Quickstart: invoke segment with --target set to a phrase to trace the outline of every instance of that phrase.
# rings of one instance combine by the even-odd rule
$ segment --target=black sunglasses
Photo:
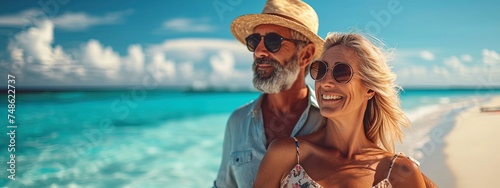
[[[290,41],[296,43],[300,42],[304,42],[306,41],[291,39],[285,38],[276,33],[269,33],[265,35],[264,36],[256,33],[248,36],[245,40],[249,51],[254,52],[256,48],[259,44],[261,40],[262,37],[264,37],[264,44],[267,51],[274,53],[278,51],[281,47],[284,40]]]
[[[347,63],[337,62],[333,67],[331,67],[332,71],[332,75],[335,81],[342,84],[346,84],[352,79],[353,75],[353,71],[352,67],[348,64]],[[319,60],[315,60],[309,65],[310,74],[313,80],[318,81],[322,79],[326,76],[328,69],[330,69],[325,61]]]

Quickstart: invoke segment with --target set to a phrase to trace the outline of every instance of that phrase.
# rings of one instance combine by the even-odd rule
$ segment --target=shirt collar
[[[319,106],[317,102],[316,94],[314,89],[309,86],[307,86],[309,90],[309,105],[319,109]]]
[[[309,98],[308,102],[309,106],[312,106],[318,109],[319,109],[319,105],[318,105],[315,92],[313,88],[308,85],[307,85]],[[261,102],[262,104],[263,97],[265,94],[266,93],[261,93],[256,101],[253,102],[253,106],[252,108],[253,110],[249,113],[253,113],[253,117],[254,116],[261,110]]]

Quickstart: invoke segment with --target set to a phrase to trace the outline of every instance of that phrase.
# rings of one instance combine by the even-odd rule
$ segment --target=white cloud
[[[84,30],[97,25],[101,25],[114,24],[122,22],[124,17],[131,14],[134,11],[128,10],[108,13],[102,16],[89,15],[88,13],[82,12],[67,12],[58,16],[53,17],[49,17],[42,11],[38,9],[29,9],[15,14],[0,16],[0,26],[21,27],[25,26],[36,25],[48,19],[54,24],[56,29],[71,30]]]
[[[418,61],[421,63],[427,63],[425,64],[434,63],[433,61],[437,59],[434,53],[439,50],[434,49],[430,50],[431,49],[394,49],[392,56],[393,57],[389,60],[392,65],[405,64]]]
[[[210,54],[218,53],[221,50],[227,50],[232,52],[235,58],[235,63],[245,63],[252,62],[252,53],[249,52],[244,45],[235,40],[208,39],[198,38],[185,38],[179,39],[168,40],[163,43],[159,45],[154,45],[150,46],[147,50],[149,54],[153,54],[161,52],[166,53],[167,57],[172,58],[183,61],[191,60],[198,61],[204,61],[208,59]]]
[[[153,46],[153,50],[159,47],[165,50],[169,50],[182,49],[182,50],[187,49],[233,49],[239,52],[243,52],[251,55],[245,46],[239,42],[235,40],[208,39],[198,38],[184,38],[182,39],[177,39],[166,41],[160,46]]]
[[[40,75],[43,77],[53,79],[60,81],[64,81],[64,74],[71,74],[76,72],[81,73],[81,67],[69,67],[73,61],[70,56],[64,52],[61,46],[57,45],[52,48],[53,38],[53,33],[54,25],[49,21],[46,21],[39,23],[37,27],[32,27],[14,36],[13,39],[8,46],[13,64],[12,69],[17,73],[22,74],[23,70],[30,73]]]
[[[145,64],[145,56],[141,46],[139,45],[133,45],[129,46],[128,51],[129,56],[125,58],[123,62],[124,64],[124,68],[127,72],[136,73],[140,73],[143,71]]]
[[[152,58],[152,62],[148,65],[148,69],[155,70],[155,78],[161,83],[172,83],[173,80],[176,76],[176,68],[175,63],[171,61],[167,61],[164,54],[162,53],[155,53]]]
[[[29,85],[34,85],[81,84],[86,85],[112,83],[114,79],[130,76],[121,74],[122,66],[121,62],[127,62],[136,69],[142,69],[144,60],[141,60],[142,49],[138,46],[131,46],[127,57],[120,57],[111,47],[102,45],[98,40],[91,40],[81,45],[80,49],[74,50],[72,54],[66,52],[60,45],[53,45],[54,37],[54,26],[51,21],[45,20],[32,27],[17,33],[8,44],[8,48],[12,62],[6,66],[18,75],[24,78],[23,82]]]
[[[399,84],[403,85],[404,87],[411,86],[442,86],[457,85],[470,84],[468,83],[470,80],[470,78],[459,77],[453,76],[456,74],[448,68],[443,66],[435,66],[427,67],[416,65],[411,65],[395,71],[398,76],[397,80]],[[460,79],[469,80],[469,81],[464,82]]]
[[[210,20],[206,18],[197,19],[187,18],[175,18],[173,19],[167,20],[163,22],[162,28],[167,31],[180,32],[210,32],[215,30],[215,26],[214,28],[209,22]]]
[[[464,65],[462,63],[458,57],[454,56],[451,57],[444,60],[444,65],[445,65],[455,71],[461,74],[465,74],[467,71],[467,67]]]
[[[19,27],[23,27],[24,25],[31,24],[37,17],[39,15],[43,14],[43,12],[39,10],[35,9],[30,9],[14,14],[0,16],[0,26]]]
[[[221,50],[218,54],[211,57],[210,58],[210,63],[215,74],[217,74],[222,77],[225,78],[230,77],[234,71],[234,58],[231,53],[231,52],[225,50]]]
[[[183,78],[188,79],[193,78],[194,70],[194,68],[193,63],[189,62],[179,63],[179,71]]]
[[[42,64],[50,64],[54,63],[54,56],[52,48],[50,45],[53,40],[53,25],[50,21],[46,21],[39,24],[39,27],[34,27],[30,28],[25,32],[23,32],[15,36],[14,39],[15,42],[10,44],[12,47],[19,48],[23,49],[23,53],[24,52],[31,55],[30,56]]]
[[[464,62],[471,62],[473,59],[471,55],[467,54],[464,54],[460,56],[460,59]]]
[[[251,67],[253,60],[252,53],[248,51],[244,45],[235,40],[208,39],[198,38],[186,38],[180,39],[168,40],[161,44],[151,46],[146,50],[149,57],[155,54],[162,54],[176,64],[175,68],[177,73],[176,78],[177,83],[191,84],[193,87],[222,86],[235,85],[247,87],[251,85],[252,74]],[[190,62],[194,68],[191,72],[186,71],[191,67],[183,63]],[[191,74],[191,78],[187,80],[182,78],[184,74]]]
[[[445,78],[450,78],[450,75],[449,70],[444,67],[438,66],[433,66],[432,70],[433,74],[438,75],[440,75],[444,77]]]
[[[120,57],[117,52],[113,51],[112,47],[105,47],[101,45],[99,41],[93,39],[89,41],[82,47],[81,52],[82,57],[81,62],[89,66],[86,67],[93,69],[95,74],[93,75],[100,75],[96,77],[98,78],[117,79],[118,73],[120,69]]]
[[[425,67],[421,66],[412,66],[410,67],[405,69],[399,72],[400,78],[402,74],[408,78],[419,77],[426,77],[428,72]]]
[[[426,79],[429,78],[428,72],[425,67],[418,65],[414,65],[410,66],[406,66],[402,68],[395,70],[395,72],[397,76],[397,82],[402,85],[406,85],[406,84],[410,83],[410,85],[415,85],[413,82],[415,81],[415,78],[419,78],[419,82],[429,83],[428,82],[430,81]],[[417,81],[417,85],[419,85]]]
[[[479,82],[482,86],[495,85],[497,86],[500,85],[500,56],[497,52],[493,50],[484,49],[483,48],[482,53],[483,58],[482,63],[484,63],[484,69],[486,69],[481,72],[480,76],[480,82]]]
[[[153,44],[144,49],[141,45],[133,44],[129,46],[126,54],[121,55],[110,46],[94,39],[81,44],[79,48],[68,50],[59,45],[54,43],[54,24],[50,21],[45,21],[14,35],[8,46],[10,60],[0,60],[0,67],[11,71],[20,77],[18,82],[28,85],[68,84],[73,85],[89,85],[142,84],[146,74],[151,74],[160,85],[172,85],[191,86],[195,88],[212,87],[242,87],[251,88],[252,73],[251,69],[252,61],[252,53],[248,52],[244,45],[235,40],[208,39],[190,38],[167,40],[159,44]],[[475,85],[480,84],[486,86],[493,85],[500,86],[500,70],[496,68],[500,61],[499,55],[496,51],[487,49],[482,50],[482,62],[480,57],[475,58],[468,54],[452,55],[440,62],[422,63],[422,50],[403,50],[403,59],[405,63],[397,65],[395,71],[398,76],[398,82],[404,86],[413,85]],[[462,75],[467,72],[467,76]]]
[[[9,43],[8,47],[10,60],[0,60],[0,67],[5,67],[2,71],[8,70],[20,77],[18,82],[28,85],[46,86],[51,85],[121,85],[125,84],[132,85],[142,84],[149,73],[160,85],[205,86],[233,86],[250,88],[252,76],[251,66],[252,62],[252,53],[247,51],[244,45],[235,40],[205,39],[186,39],[168,40],[160,44],[152,45],[144,49],[141,45],[133,44],[128,47],[127,54],[121,55],[110,46],[93,39],[83,43],[77,48],[68,50],[59,45],[54,43],[54,24],[48,19],[16,34]]]
[[[500,64],[500,56],[497,52],[493,50],[483,49],[482,51],[483,59],[483,63],[487,65],[496,65]]]
[[[96,25],[101,25],[114,24],[122,22],[124,16],[131,14],[132,13],[132,10],[108,13],[103,16],[96,16],[90,15],[84,12],[71,12],[65,13],[60,16],[52,18],[51,21],[55,24],[57,28],[68,30],[83,30]]]
[[[228,87],[235,87],[240,86],[246,82],[248,82],[252,77],[252,71],[246,69],[240,70],[235,67],[235,59],[234,54],[227,50],[220,50],[217,54],[210,56],[210,63],[212,70],[210,77],[210,82],[214,85]]]
[[[420,57],[425,60],[429,61],[433,61],[435,58],[433,53],[429,51],[425,50],[420,52]]]
[[[414,59],[406,57],[406,64],[400,64],[396,67],[395,71],[398,76],[398,83],[399,83],[405,86],[479,86],[483,87],[500,86],[500,69],[495,67],[500,63],[500,57],[496,51],[484,49],[482,52],[483,61],[479,62],[473,56],[468,54],[454,55],[447,58],[444,58],[442,62],[436,62],[430,65],[421,63],[418,59]],[[405,54],[412,54],[410,50],[406,50]]]

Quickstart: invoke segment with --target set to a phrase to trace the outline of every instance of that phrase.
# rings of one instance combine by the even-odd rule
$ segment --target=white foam
[[[396,144],[397,151],[402,152],[422,162],[426,156],[427,156],[431,153],[433,149],[444,142],[444,133],[445,127],[449,127],[453,125],[458,114],[454,113],[466,109],[483,102],[488,99],[480,98],[472,98],[464,99],[459,102],[450,103],[450,98],[442,98],[438,104],[423,106],[413,110],[408,110],[406,113],[412,124],[412,126],[408,129],[404,130],[405,134],[405,139],[402,144]],[[439,128],[438,126],[443,126],[443,128]]]
[[[405,112],[410,121],[414,121],[422,118],[429,114],[436,112],[440,110],[440,105],[430,105],[426,106],[423,106],[413,110],[409,110]]]

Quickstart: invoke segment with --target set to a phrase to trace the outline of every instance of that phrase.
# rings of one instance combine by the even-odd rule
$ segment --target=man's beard
[[[257,58],[254,62],[253,66],[254,74],[253,83],[255,88],[265,93],[269,93],[273,94],[278,93],[281,91],[290,89],[293,84],[296,80],[298,76],[300,69],[297,60],[297,54],[294,54],[287,62],[286,60],[283,66],[276,60],[269,58]],[[258,70],[257,65],[260,64],[270,64],[273,68],[273,69],[269,76],[267,71]]]

